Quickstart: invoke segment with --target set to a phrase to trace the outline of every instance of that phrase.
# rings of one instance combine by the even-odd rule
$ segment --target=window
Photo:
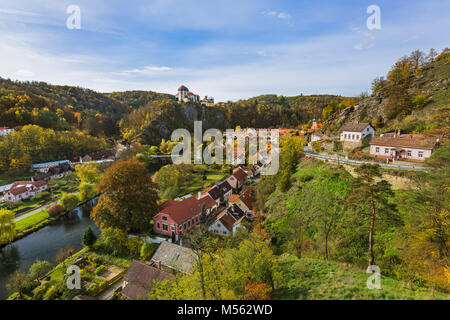
[[[350,139],[354,140],[355,139],[355,135],[353,134],[352,133],[352,138]]]
[[[344,139],[347,139],[347,134],[344,134]]]
[[[175,230],[175,226],[173,225],[171,225],[171,231],[174,232]]]
[[[380,148],[378,147],[376,147],[375,152],[378,153],[380,152]]]
[[[197,222],[199,221],[198,216],[195,218],[196,223]]]
[[[188,221],[188,227],[190,227],[191,223],[192,222]]]
[[[191,222],[192,220],[192,225],[194,225],[195,224],[194,219],[193,217],[192,219]]]
[[[410,157],[412,156],[412,151],[411,150],[407,150],[407,156]]]
[[[356,135],[356,139],[359,140],[360,139],[360,135]]]
[[[419,150],[418,155],[419,158],[423,158],[423,153],[424,152],[420,151]]]
[[[157,229],[160,229],[160,222],[158,220],[157,225]]]
[[[162,216],[162,220],[167,221],[168,220],[167,216]]]
[[[188,228],[186,227],[186,223],[184,223],[184,229]]]
[[[168,231],[168,225],[167,224],[163,224],[162,227],[164,228],[161,228],[165,231]]]
[[[385,154],[388,154],[389,153],[389,149],[387,148],[385,148]]]

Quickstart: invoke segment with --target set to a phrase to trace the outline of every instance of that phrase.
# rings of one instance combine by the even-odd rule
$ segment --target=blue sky
[[[432,47],[439,51],[450,45],[450,1],[433,0],[421,1],[406,0],[386,1],[373,0],[309,1],[274,1],[262,0],[192,1],[158,0],[154,1],[58,0],[37,1],[1,0],[0,5],[0,77],[21,80],[38,80],[58,84],[76,85],[104,92],[131,90],[152,90],[174,94],[180,84],[184,84],[195,93],[214,96],[217,101],[235,100],[262,94],[293,95],[327,93],[353,96],[369,90],[372,79],[385,74],[396,60],[416,49],[427,51]],[[81,30],[69,30],[66,26],[67,15],[66,10],[69,5],[78,5],[81,10]],[[366,26],[367,15],[366,10],[369,5],[378,5],[381,10],[381,30],[369,30]]]

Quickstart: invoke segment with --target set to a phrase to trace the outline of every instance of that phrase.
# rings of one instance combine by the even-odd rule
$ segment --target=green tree
[[[358,174],[358,178],[353,183],[351,195],[348,200],[351,205],[355,208],[357,208],[363,213],[368,213],[366,215],[369,219],[369,238],[368,245],[369,257],[368,266],[373,265],[375,261],[374,250],[374,236],[376,217],[382,217],[386,220],[390,220],[394,222],[399,222],[396,205],[388,201],[393,195],[390,184],[387,181],[383,180],[376,182],[376,178],[381,179],[382,177],[379,165],[363,164],[354,170]]]
[[[84,231],[82,238],[82,242],[85,246],[89,247],[93,246],[97,239],[97,237],[90,226]]]
[[[249,237],[240,244],[238,249],[232,249],[227,251],[227,255],[225,261],[225,271],[228,276],[228,280],[230,284],[237,296],[243,296],[245,293],[245,286],[249,281],[256,282],[262,282],[268,284],[272,291],[275,290],[275,282],[279,275],[279,269],[276,258],[267,240],[258,234],[252,233]]]
[[[97,189],[95,185],[90,183],[82,182],[79,186],[80,194],[79,192],[79,197],[80,201],[86,201],[92,199],[98,194]]]
[[[23,286],[29,281],[28,277],[26,273],[20,271],[16,271],[8,280],[6,284],[6,287],[9,293],[12,294],[16,292],[18,292],[19,296],[19,298],[23,298]]]
[[[141,259],[145,261],[149,259],[152,255],[154,251],[154,246],[150,243],[146,242],[145,241],[141,247],[140,253]]]
[[[68,211],[72,210],[76,208],[79,202],[79,199],[77,195],[73,193],[63,193],[63,194],[60,199],[60,203],[63,208]]]
[[[102,228],[112,227],[121,229],[125,232],[141,232],[150,231],[152,228],[151,222],[153,217],[159,210],[157,203],[159,199],[157,192],[157,186],[152,180],[149,173],[143,164],[135,161],[119,161],[107,169],[98,186],[99,191],[102,195],[93,210],[91,216],[96,223]]]
[[[14,219],[14,212],[6,209],[1,208],[3,209],[0,209],[0,244],[8,243],[12,241],[14,238],[16,234],[15,224]]]
[[[34,264],[29,268],[28,273],[29,279],[33,280],[41,278],[49,272],[52,268],[52,264],[48,261],[44,261],[36,260]]]

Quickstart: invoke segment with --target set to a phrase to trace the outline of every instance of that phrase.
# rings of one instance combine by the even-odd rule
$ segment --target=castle
[[[214,106],[214,98],[205,96],[201,101],[200,98],[198,94],[195,94],[189,91],[189,90],[186,86],[182,85],[178,88],[178,92],[176,96],[178,101],[181,102],[186,102],[190,101],[194,102],[199,103],[206,106]]]

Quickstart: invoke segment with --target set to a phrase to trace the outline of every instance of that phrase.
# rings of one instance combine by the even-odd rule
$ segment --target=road
[[[424,170],[427,168],[420,166],[409,166],[390,164],[379,163],[366,161],[361,161],[353,160],[342,158],[334,158],[330,156],[321,155],[307,150],[305,147],[303,150],[306,156],[313,157],[326,160],[354,164],[360,165],[361,164],[377,164],[381,166],[379,167],[387,168],[405,170],[412,170],[417,171]]]

